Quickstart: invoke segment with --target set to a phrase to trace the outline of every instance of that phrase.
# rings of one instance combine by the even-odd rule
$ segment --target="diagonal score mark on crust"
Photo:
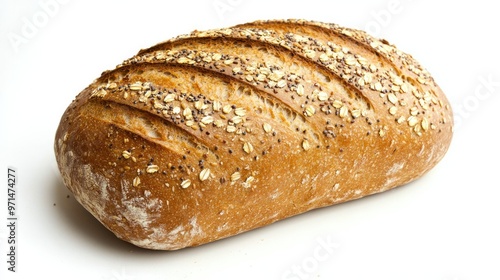
[[[359,50],[361,55],[373,63],[380,64],[384,63],[390,65],[394,71],[399,72],[397,65],[384,53],[370,45],[367,34],[359,30],[355,30],[341,27],[335,24],[327,24],[319,22],[299,20],[270,20],[268,21],[257,21],[234,26],[233,28],[238,28],[269,29],[283,36],[288,33],[315,38],[323,43],[330,42],[342,46],[350,47],[354,45],[363,49],[364,50]]]
[[[218,160],[218,155],[208,147],[203,141],[190,134],[178,127],[163,120],[159,117],[154,115],[149,112],[108,100],[97,102],[94,98],[95,102],[88,102],[86,106],[86,111],[91,112],[88,116],[102,122],[112,124],[117,127],[140,137],[149,142],[157,144],[167,149],[180,156],[185,155],[186,146],[193,148],[203,154],[209,155],[214,161]],[[100,102],[107,103],[112,103],[109,109],[103,110],[103,106]],[[106,110],[114,110],[120,114],[114,113],[106,112]]]
[[[162,59],[166,57],[167,61],[170,54],[181,56],[192,56],[192,53],[223,53],[239,54],[236,58],[244,63],[233,61],[233,64],[243,64],[272,65],[291,71],[301,77],[307,82],[320,87],[332,93],[337,99],[353,100],[363,107],[368,109],[372,107],[370,100],[363,95],[362,91],[347,78],[325,65],[308,56],[303,46],[295,44],[286,36],[280,36],[273,31],[265,30],[233,29],[224,29],[229,31],[219,30],[196,32],[167,41],[142,51],[136,56],[124,62],[125,64],[150,60],[155,61],[158,56]],[[176,60],[175,63],[188,63],[200,65],[212,70],[217,63],[213,61],[193,61]],[[245,82],[250,83],[254,80],[246,80],[246,76],[239,76]],[[314,39],[315,43],[320,42]]]
[[[234,26],[234,28],[258,28],[271,29],[277,32],[287,32],[299,34],[328,41],[347,46],[353,45],[357,46],[362,55],[374,62],[379,62],[398,74],[411,80],[420,80],[420,82],[435,84],[430,75],[412,56],[399,50],[385,40],[376,38],[370,35],[364,31],[340,26],[336,24],[302,20],[291,19],[287,20],[264,20],[247,23]],[[409,71],[404,71],[407,67]]]
[[[247,133],[249,128],[253,132],[262,132],[262,127],[252,127],[257,124],[267,123],[270,127],[299,134],[299,138],[303,138],[305,134],[296,131],[306,131],[307,138],[319,145],[320,130],[313,123],[306,120],[302,113],[284,103],[274,95],[267,93],[256,87],[243,83],[238,79],[191,65],[182,65],[159,63],[142,63],[123,66],[100,78],[102,85],[96,88],[104,88],[111,83],[117,83],[113,90],[107,90],[109,93],[99,97],[152,113],[171,123],[200,139],[208,139],[214,135],[204,136],[201,129],[210,129],[212,133],[218,134],[222,137],[228,132],[236,134]],[[132,90],[136,83],[143,81],[156,90],[152,93]],[[245,111],[253,115],[251,119],[247,119]],[[98,92],[103,90],[93,90]]]
[[[366,58],[373,62],[377,62],[385,58],[371,52],[374,49],[354,38],[343,33],[341,29],[337,26],[314,22],[304,21],[297,21],[289,20],[291,21],[270,20],[268,21],[258,21],[246,23],[234,26],[233,29],[262,29],[271,30],[283,38],[288,34],[298,35],[316,39],[322,42],[322,44],[329,44],[326,42],[342,46],[350,47],[354,45],[365,48],[368,51],[363,51],[361,54]],[[390,64],[390,59],[386,61]]]

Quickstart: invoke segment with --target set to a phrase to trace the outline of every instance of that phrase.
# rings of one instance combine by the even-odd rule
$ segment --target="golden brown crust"
[[[106,72],[80,94],[64,113],[56,135],[55,153],[64,182],[83,206],[120,238],[144,248],[171,250],[198,245],[240,233],[313,209],[347,201],[387,190],[414,180],[432,168],[444,155],[451,141],[453,121],[449,103],[430,75],[411,57],[382,40],[375,39],[363,32],[334,25],[300,20],[254,22],[224,29],[194,32],[143,50],[111,71]]]

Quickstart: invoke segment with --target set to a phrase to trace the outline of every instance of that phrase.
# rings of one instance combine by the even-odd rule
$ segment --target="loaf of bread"
[[[75,198],[107,228],[120,238],[141,247],[160,250],[173,250],[203,244],[263,226],[313,209],[332,205],[388,190],[416,179],[434,167],[446,153],[452,137],[452,111],[445,96],[428,72],[412,57],[384,40],[376,39],[362,31],[323,23],[300,20],[255,21],[221,30],[198,31],[166,41],[141,51],[112,70],[105,72],[77,96],[64,113],[55,136],[55,154],[64,183],[74,194]]]

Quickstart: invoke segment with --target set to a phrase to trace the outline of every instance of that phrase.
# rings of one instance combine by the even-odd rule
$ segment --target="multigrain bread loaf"
[[[451,140],[453,122],[451,108],[446,98],[429,73],[410,56],[383,40],[376,39],[361,31],[323,23],[298,20],[256,21],[225,29],[199,31],[164,42],[144,50],[101,76],[79,94],[64,113],[55,137],[55,154],[64,182],[82,205],[119,238],[144,248],[170,250],[199,245],[250,230],[313,209],[348,201],[403,185],[425,174],[445,155]]]

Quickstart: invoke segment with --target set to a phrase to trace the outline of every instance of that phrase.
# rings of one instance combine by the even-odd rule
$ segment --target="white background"
[[[252,1],[248,0],[164,1],[102,1],[50,0],[32,1],[0,0],[0,175],[0,279],[108,279],[117,280],[150,279],[396,279],[456,280],[500,279],[500,201],[499,165],[500,45],[498,39],[498,10],[493,1],[378,0],[374,1]],[[62,183],[53,154],[53,137],[62,113],[76,95],[106,69],[111,69],[141,49],[177,35],[192,31],[227,26],[255,19],[302,18],[335,23],[365,30],[385,38],[420,61],[433,75],[453,105],[457,127],[449,152],[436,168],[415,182],[388,192],[351,202],[310,212],[254,231],[199,247],[170,252],[144,250],[119,240],[81,207]],[[18,229],[16,236],[18,244],[16,273],[7,271],[7,165],[18,169],[17,201]]]

